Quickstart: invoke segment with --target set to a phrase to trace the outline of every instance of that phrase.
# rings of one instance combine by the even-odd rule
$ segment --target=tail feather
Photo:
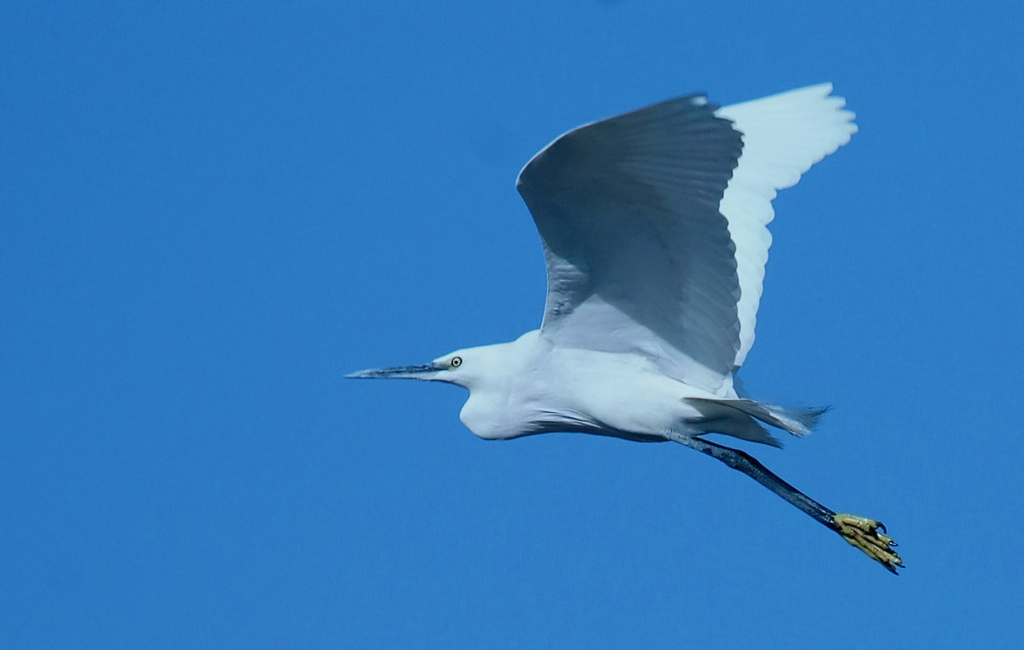
[[[765,409],[786,426],[780,427],[797,436],[807,436],[817,424],[821,417],[830,407],[814,408],[786,408],[768,404],[761,404]]]
[[[735,409],[772,426],[785,430],[795,436],[802,437],[808,435],[828,408],[786,408],[770,404],[762,403],[749,399],[717,399],[689,398],[689,401],[711,403]]]

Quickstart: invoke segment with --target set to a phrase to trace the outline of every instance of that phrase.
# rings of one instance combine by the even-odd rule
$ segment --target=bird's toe
[[[834,514],[833,519],[837,531],[845,540],[865,553],[883,565],[888,570],[893,573],[897,573],[896,567],[904,567],[903,561],[893,549],[897,545],[893,539],[887,535],[885,525],[872,519],[850,514]]]

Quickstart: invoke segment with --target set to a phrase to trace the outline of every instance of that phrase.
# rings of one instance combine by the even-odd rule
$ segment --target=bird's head
[[[492,359],[495,355],[489,350],[498,346],[484,346],[486,347],[462,349],[442,356],[426,364],[365,370],[346,375],[351,378],[401,378],[452,383],[471,390],[480,383],[482,379],[490,374],[486,371],[493,366]]]
[[[523,368],[523,359],[516,354],[524,351],[516,346],[525,339],[531,339],[534,333],[529,333],[516,342],[463,349],[442,356],[427,364],[389,368],[365,370],[347,375],[353,378],[401,378],[444,382],[458,385],[470,391],[470,396],[460,412],[460,419],[475,435],[488,439],[504,439],[528,432],[514,422],[510,425],[505,416],[511,387],[514,383],[514,375]]]

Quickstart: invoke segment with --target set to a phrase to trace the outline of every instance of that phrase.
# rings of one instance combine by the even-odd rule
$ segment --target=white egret
[[[749,399],[735,375],[751,349],[771,236],[766,226],[775,217],[771,203],[777,190],[794,185],[807,169],[848,141],[857,128],[842,98],[831,96],[832,84],[821,84],[726,107],[716,106],[700,95],[682,97],[579,127],[563,134],[535,155],[521,171],[516,183],[542,237],[547,270],[547,298],[541,327],[511,342],[454,351],[423,365],[361,371],[348,376],[362,378],[390,377],[449,382],[470,390],[459,419],[478,437],[501,440],[545,432],[582,432],[642,441],[675,441],[703,452],[748,475],[864,551],[894,573],[903,564],[881,522],[835,512],[804,495],[746,453],[705,439],[704,434],[717,433],[779,447],[763,424],[803,437],[814,427],[823,409],[788,409]]]

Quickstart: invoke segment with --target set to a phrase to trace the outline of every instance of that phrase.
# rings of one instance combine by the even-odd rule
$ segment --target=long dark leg
[[[708,455],[749,476],[810,516],[818,522],[841,535],[850,543],[859,548],[895,574],[897,566],[903,566],[901,558],[889,547],[896,545],[886,534],[885,524],[858,516],[839,514],[810,498],[771,471],[756,459],[743,451],[721,445],[696,437],[670,432],[669,437],[674,440]],[[876,532],[880,527],[883,534]]]
[[[834,520],[835,512],[810,498],[771,471],[756,459],[743,451],[727,447],[696,437],[680,436],[675,440],[704,453],[749,476],[833,531],[840,531]]]

